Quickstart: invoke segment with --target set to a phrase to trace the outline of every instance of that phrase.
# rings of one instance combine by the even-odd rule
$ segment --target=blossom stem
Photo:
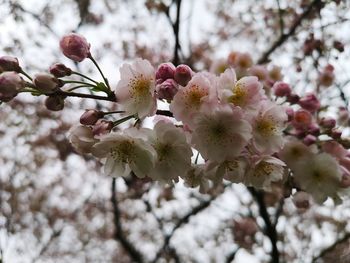
[[[25,71],[24,72],[22,68],[19,73],[21,73],[22,74],[30,80],[32,81],[32,79],[29,75],[29,73],[28,75]]]
[[[125,111],[112,111],[110,112],[103,112],[103,116],[111,114],[121,113],[125,113]]]
[[[68,91],[70,92],[71,91],[84,87],[90,87],[86,85],[79,85],[77,86],[76,86],[67,90]]]
[[[94,87],[95,89],[96,85],[80,81],[70,80],[61,80],[66,84],[73,83],[77,84],[81,84],[86,86],[93,87]]]
[[[89,54],[88,58],[91,60],[98,70],[102,77],[106,85],[109,89],[110,90],[111,90],[108,80],[104,75],[101,69],[96,61],[92,56],[93,55]]]
[[[127,116],[118,120],[114,122],[113,123],[114,127],[132,118],[135,118],[135,115],[130,115],[128,116]]]
[[[84,78],[96,84],[98,84],[98,82],[87,76],[81,73],[74,71],[72,71],[72,74],[80,76],[83,78]]]

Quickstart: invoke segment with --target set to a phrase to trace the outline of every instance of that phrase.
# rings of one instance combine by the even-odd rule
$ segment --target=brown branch
[[[127,252],[134,262],[138,262],[142,263],[143,261],[143,257],[140,252],[136,249],[124,235],[122,228],[121,219],[121,213],[118,206],[117,196],[116,189],[116,180],[114,177],[112,180],[111,189],[112,193],[111,200],[113,208],[114,220],[115,229],[114,236],[115,240],[120,242],[123,247]]]
[[[9,3],[12,8],[15,9],[19,10],[23,13],[28,14],[30,15],[42,25],[48,29],[54,36],[58,38],[58,36],[55,31],[51,28],[49,24],[47,23],[37,14],[25,9],[24,7],[19,4],[12,1],[9,2]]]
[[[296,30],[301,24],[303,20],[309,16],[316,6],[320,4],[322,0],[314,0],[296,20],[290,28],[288,32],[286,34],[282,34],[272,46],[259,58],[257,64],[263,64],[268,62],[269,58],[269,57],[276,49],[284,44],[289,38],[295,34]]]
[[[337,240],[330,246],[321,251],[319,255],[313,258],[312,262],[316,262],[319,258],[320,259],[328,253],[335,249],[337,245],[341,244],[341,243],[345,242],[350,239],[350,233],[346,233],[343,237]]]
[[[160,257],[163,251],[165,251],[169,249],[169,245],[170,241],[177,229],[178,229],[182,226],[188,222],[191,217],[199,213],[211,205],[210,204],[221,194],[217,194],[219,195],[212,196],[209,200],[203,201],[197,206],[195,207],[183,217],[179,220],[172,230],[165,238],[163,245],[158,251],[155,258],[155,259],[151,262],[156,263],[157,261]],[[224,187],[230,186],[232,184],[228,184]]]
[[[278,250],[277,243],[278,239],[277,238],[276,226],[278,217],[275,223],[272,223],[269,214],[268,214],[266,205],[264,201],[264,193],[256,190],[252,187],[249,187],[248,189],[258,204],[259,210],[260,215],[264,221],[265,224],[264,233],[270,240],[272,246],[271,255],[271,263],[280,263],[279,259],[280,255]]]

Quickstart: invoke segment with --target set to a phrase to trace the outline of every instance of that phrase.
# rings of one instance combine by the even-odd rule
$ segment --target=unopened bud
[[[157,85],[156,88],[157,95],[158,99],[164,99],[168,101],[168,102],[171,101],[177,92],[178,90],[178,85],[175,80],[171,79],[167,79],[162,83]]]
[[[113,127],[113,123],[112,121],[108,121],[103,119],[99,119],[95,124],[92,131],[94,136],[98,136],[109,133],[112,129]]]
[[[286,83],[285,82],[277,81],[274,85],[273,87],[275,95],[278,97],[282,97],[291,95],[291,90],[290,86]]]
[[[308,146],[314,144],[317,140],[318,139],[314,136],[310,134],[308,134],[303,140],[304,144]]]
[[[90,55],[90,45],[84,37],[78,34],[74,33],[70,33],[62,37],[60,41],[60,46],[61,50],[65,56],[74,61],[79,62],[83,61],[86,58]]]
[[[156,80],[160,80],[164,81],[168,79],[174,79],[175,70],[176,70],[175,66],[172,63],[168,62],[170,63],[163,63],[158,66],[156,73]]]
[[[273,66],[273,67],[269,72],[269,77],[274,81],[278,81],[282,79],[282,77],[281,68],[277,66]]]
[[[235,60],[237,66],[242,68],[246,69],[252,66],[253,65],[253,61],[250,55],[251,54],[245,53],[238,53]]]
[[[312,113],[316,111],[320,108],[320,103],[316,96],[314,96],[316,95],[311,93],[300,99],[298,103],[300,106],[306,110],[307,110]]]
[[[64,107],[64,97],[60,96],[48,96],[45,101],[45,105],[48,110],[55,111],[59,111],[63,109]]]
[[[22,78],[20,77],[18,73],[14,72],[5,72],[0,74],[0,101],[7,102],[14,98],[18,93],[20,90],[24,88],[24,82]]]
[[[50,73],[56,77],[57,78],[65,77],[66,76],[70,76],[72,72],[72,70],[64,65],[65,64],[59,63],[54,63],[49,69]]]
[[[331,133],[331,137],[334,139],[340,139],[342,134],[342,133],[341,131],[336,129],[332,129]]]
[[[287,102],[289,102],[291,104],[295,104],[299,102],[300,98],[297,94],[291,94],[287,96]]]
[[[335,127],[336,125],[336,120],[332,118],[322,118],[319,124],[320,124],[320,126],[327,129],[331,129]]]
[[[348,174],[343,174],[341,179],[340,186],[340,187],[345,188],[346,188],[350,187],[350,175]]]
[[[299,191],[293,195],[292,200],[294,204],[298,209],[307,210],[310,206],[310,195],[308,193],[301,191]]]
[[[309,125],[308,129],[308,133],[312,134],[310,135],[318,136],[320,133],[320,129],[318,125],[314,123],[310,124],[312,125]]]
[[[103,113],[100,111],[99,111],[92,109],[88,109],[90,110],[86,110],[81,116],[80,119],[80,123],[83,125],[94,125],[99,119],[103,117]]]
[[[21,66],[20,68],[18,60],[16,57],[8,56],[3,56],[1,57],[0,58],[0,73],[3,72],[7,71],[11,71],[20,72],[21,70]]]
[[[33,82],[37,90],[44,93],[49,94],[55,92],[59,87],[59,80],[54,76],[50,74],[46,73],[38,73],[40,74],[36,74],[33,80]]]
[[[189,81],[191,80],[193,73],[190,67],[186,65],[182,64],[178,66],[177,66],[174,74],[174,78],[176,82],[182,86],[186,86]]]
[[[288,117],[288,122],[293,120],[294,115],[294,111],[293,108],[289,107],[286,109],[286,113]]]
[[[342,42],[338,41],[334,41],[333,43],[333,47],[339,51],[340,52],[344,52],[344,44]]]
[[[295,128],[300,129],[306,129],[311,124],[312,120],[312,116],[310,113],[310,112],[300,109],[301,110],[297,110],[294,114],[294,117],[292,123]]]

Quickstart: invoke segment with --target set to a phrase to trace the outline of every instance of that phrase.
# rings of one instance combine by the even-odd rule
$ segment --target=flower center
[[[171,145],[169,144],[157,143],[155,146],[156,151],[158,155],[158,159],[159,161],[163,161],[169,157],[171,149]]]
[[[267,137],[273,135],[277,130],[275,125],[274,124],[273,119],[269,118],[260,118],[256,123],[256,129],[258,132],[258,133],[262,134],[262,135]]]
[[[230,102],[237,106],[244,106],[246,98],[247,93],[246,92],[243,85],[241,83],[238,83],[234,86],[233,90],[233,94],[230,98],[229,96],[229,102]]]
[[[119,144],[112,148],[111,147],[110,153],[111,157],[116,161],[121,161],[125,163],[129,161],[131,158],[133,154],[134,148],[134,143],[131,141],[124,141]]]
[[[274,168],[273,164],[265,162],[261,162],[255,167],[253,176],[257,177],[268,176],[273,172]]]
[[[192,85],[186,93],[187,93],[186,96],[187,97],[186,101],[187,106],[192,107],[194,107],[193,106],[197,108],[200,106],[201,102],[201,98],[209,94],[208,93],[208,92],[202,89],[197,85]]]
[[[144,99],[142,98],[148,95],[149,95],[150,91],[151,82],[150,79],[145,78],[143,74],[139,75],[139,76],[132,79],[131,79],[129,84],[131,87],[131,93],[132,97],[136,97],[140,99]]]

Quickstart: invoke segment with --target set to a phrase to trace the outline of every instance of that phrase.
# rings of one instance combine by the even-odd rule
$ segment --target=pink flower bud
[[[333,84],[335,77],[334,71],[334,67],[330,64],[328,64],[323,70],[320,74],[318,78],[318,81],[320,85],[327,87],[331,86]]]
[[[38,73],[40,74],[36,74],[33,80],[33,82],[37,90],[43,93],[49,94],[55,92],[59,87],[59,80],[54,76],[50,74],[46,73]]]
[[[293,108],[289,107],[286,109],[286,113],[288,117],[288,122],[293,120],[294,115],[294,111]]]
[[[80,119],[80,123],[83,125],[94,125],[99,119],[103,117],[103,113],[100,111],[95,110],[93,109],[89,109],[91,110],[87,110],[81,115]]]
[[[70,76],[72,72],[72,70],[64,65],[65,64],[59,63],[54,63],[49,69],[50,73],[56,77],[57,78],[65,77],[66,76]]]
[[[79,62],[83,61],[86,58],[90,55],[90,45],[84,37],[78,34],[74,33],[70,33],[62,37],[60,41],[60,46],[61,50],[65,56],[74,61]]]
[[[176,70],[175,66],[172,63],[168,62],[170,63],[163,63],[158,66],[156,73],[156,80],[160,80],[164,81],[168,79],[174,79],[175,70]]]
[[[306,129],[311,124],[312,120],[312,116],[310,113],[310,112],[300,109],[294,113],[294,117],[292,123],[293,126],[298,129]]]
[[[291,104],[295,104],[299,102],[300,97],[296,94],[291,94],[287,96],[287,102],[289,102]]]
[[[291,95],[291,90],[290,86],[286,83],[285,82],[277,81],[274,85],[273,87],[275,95],[278,97],[282,97]]]
[[[18,60],[16,57],[8,56],[4,56],[0,57],[0,73],[6,71],[11,71],[20,72],[21,70],[21,66],[20,68]]]
[[[178,90],[178,84],[172,79],[167,79],[162,83],[157,85],[156,88],[157,95],[158,99],[166,99],[168,102],[171,101],[177,92]]]
[[[320,124],[320,126],[324,127],[322,128],[330,129],[334,128],[336,125],[336,120],[332,118],[322,118],[319,124]]]
[[[312,113],[316,111],[320,108],[320,103],[316,96],[315,95],[311,93],[312,94],[308,94],[304,97],[299,100],[298,104],[303,108],[306,110],[307,110]]]
[[[293,195],[292,200],[295,206],[299,209],[305,210],[309,208],[310,206],[310,195],[308,193],[301,191],[299,191]]]
[[[304,144],[308,146],[314,144],[317,140],[318,139],[314,136],[310,134],[306,136],[303,140]]]
[[[318,136],[320,134],[320,130],[319,126],[314,123],[310,124],[312,125],[309,125],[308,129],[308,133],[310,133],[312,135]]]
[[[10,71],[12,72],[5,72],[0,74],[0,101],[7,102],[14,98],[23,87],[24,89],[24,82],[22,78],[20,77],[18,73],[14,72]]]
[[[238,53],[235,60],[236,63],[235,64],[239,67],[246,69],[252,66],[253,65],[253,61],[250,55],[251,54],[245,53]]]
[[[274,81],[278,81],[282,79],[282,77],[281,68],[277,66],[273,66],[271,70],[269,72],[269,77]]]
[[[103,119],[99,119],[95,124],[93,127],[92,131],[94,136],[98,136],[109,133],[112,129],[113,127],[113,123],[112,121],[108,121]]]
[[[331,137],[334,139],[340,139],[342,134],[342,133],[341,131],[336,129],[332,129],[331,133]]]
[[[340,187],[345,188],[346,188],[350,187],[350,175],[348,174],[343,174],[341,179],[340,186]]]
[[[191,80],[193,73],[190,67],[186,65],[182,64],[178,66],[177,67],[174,74],[174,78],[176,82],[182,86],[186,86],[189,81]]]
[[[51,111],[59,111],[63,110],[64,106],[64,97],[60,96],[50,96],[46,98],[45,103],[46,108]]]

